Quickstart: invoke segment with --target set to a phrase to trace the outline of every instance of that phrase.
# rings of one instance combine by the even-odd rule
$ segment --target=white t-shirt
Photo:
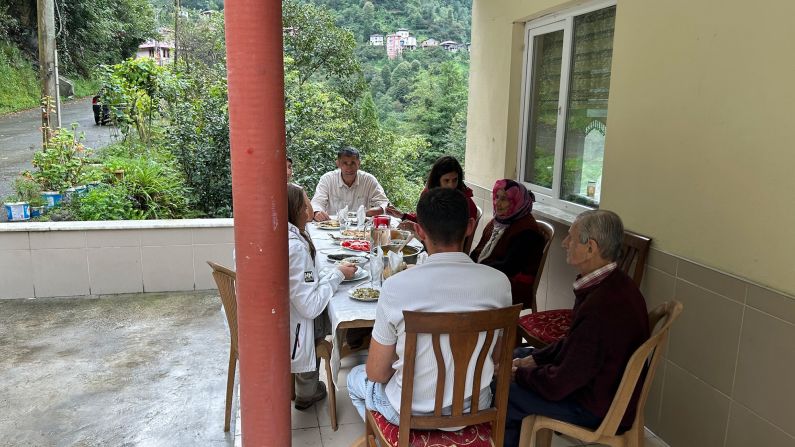
[[[460,252],[431,254],[424,264],[412,268],[391,277],[384,282],[378,303],[372,338],[382,345],[396,345],[398,360],[392,365],[396,371],[388,383],[385,390],[391,405],[399,412],[401,397],[405,340],[405,327],[402,311],[407,310],[433,312],[463,312],[508,307],[512,303],[510,282],[504,274],[488,266],[475,263],[465,254]],[[430,335],[425,334],[418,337],[413,396],[412,413],[418,414],[432,412],[434,407],[437,371]],[[448,340],[445,335],[441,339],[445,368],[448,373],[444,394],[444,407],[452,405],[452,384],[453,362]],[[482,370],[481,384],[487,389],[494,371],[494,366],[489,355]],[[469,397],[474,375],[475,358],[469,363],[465,398]],[[481,346],[486,334],[482,334],[478,345]]]

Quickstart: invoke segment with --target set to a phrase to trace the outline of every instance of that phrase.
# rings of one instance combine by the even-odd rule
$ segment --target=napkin
[[[347,204],[346,206],[339,210],[338,209],[337,216],[337,220],[342,224],[344,220],[345,220],[347,215],[348,209]]]
[[[388,251],[386,260],[387,264],[384,268],[384,277],[386,278],[399,272],[405,269],[405,264],[401,255],[394,252]]]
[[[375,250],[375,256],[371,256],[369,264],[370,268],[371,282],[378,281],[379,283],[376,285],[380,286],[380,283],[382,277],[383,267],[383,252],[380,246],[377,246]]]
[[[357,211],[357,226],[361,228],[364,224],[366,219],[366,215],[364,205],[360,205]]]

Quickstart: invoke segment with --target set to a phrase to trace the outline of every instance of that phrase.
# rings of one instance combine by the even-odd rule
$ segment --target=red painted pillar
[[[242,438],[244,446],[291,446],[289,362],[289,314],[287,272],[287,235],[283,64],[281,0],[226,0],[225,8],[233,197],[234,208],[239,330]]]

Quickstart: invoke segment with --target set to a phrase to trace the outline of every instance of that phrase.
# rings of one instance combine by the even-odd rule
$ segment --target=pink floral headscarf
[[[533,203],[535,198],[532,192],[528,191],[524,185],[510,179],[502,179],[496,181],[492,190],[493,196],[493,206],[496,211],[496,195],[499,190],[504,190],[510,203],[510,209],[505,217],[497,216],[495,210],[495,224],[502,224],[502,226],[507,226],[519,219],[531,213]]]

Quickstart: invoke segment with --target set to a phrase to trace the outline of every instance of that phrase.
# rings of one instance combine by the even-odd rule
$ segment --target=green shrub
[[[133,202],[130,198],[127,188],[123,183],[116,185],[106,185],[90,190],[85,195],[75,198],[72,206],[75,216],[79,220],[84,220],[88,221],[99,220],[135,220],[143,218],[143,213],[139,210],[134,209]]]
[[[32,165],[37,169],[33,174],[33,178],[46,190],[62,192],[66,189],[79,183],[83,166],[89,162],[91,151],[82,144],[83,136],[76,135],[77,124],[74,124],[71,131],[63,128],[55,130],[50,140],[46,145],[46,150],[40,151],[34,154]]]
[[[36,107],[40,100],[40,90],[37,74],[31,61],[26,58],[18,48],[9,43],[0,41],[0,114]]]
[[[127,158],[119,156],[111,156],[103,162],[110,172],[123,170],[123,180],[116,180],[117,184],[122,184],[126,189],[135,209],[141,211],[141,217],[147,219],[160,219],[181,218],[188,212],[187,189],[183,178],[173,160],[169,160],[167,155],[153,151],[152,157],[144,155]]]

